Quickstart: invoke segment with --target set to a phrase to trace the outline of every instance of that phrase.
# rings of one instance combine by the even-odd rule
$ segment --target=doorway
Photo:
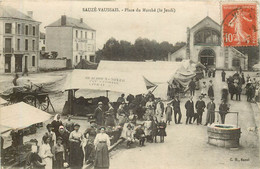
[[[199,59],[202,64],[207,67],[215,67],[215,62],[216,56],[214,50],[209,48],[205,48],[207,49],[202,49],[199,54]]]
[[[10,54],[6,54],[5,57],[5,73],[11,73],[11,55]]]
[[[15,72],[22,72],[22,56],[24,55],[15,55]]]

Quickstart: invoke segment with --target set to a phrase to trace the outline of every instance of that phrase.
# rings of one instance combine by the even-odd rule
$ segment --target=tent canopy
[[[81,59],[79,63],[74,67],[77,69],[97,69],[98,65],[99,64],[88,61],[84,59]]]
[[[173,62],[163,61],[147,62],[143,62],[123,61],[107,61],[101,60],[98,67],[98,70],[106,71],[127,72],[142,74],[144,77],[155,83],[164,83],[169,81],[170,79],[178,69],[179,68],[184,64],[187,64],[184,62]]]
[[[8,102],[0,97],[0,105],[6,104]]]
[[[155,86],[157,86],[145,78],[141,75],[136,73],[132,73],[118,72],[109,71],[87,70],[81,70],[77,69],[75,70],[74,70],[67,76],[66,81],[64,85],[64,90],[77,89],[101,90],[104,91],[112,91],[131,94],[135,95],[147,93],[147,89]]]
[[[31,125],[45,121],[51,118],[52,116],[49,114],[41,110],[34,107],[23,102],[19,102],[21,103],[14,104],[9,106],[7,106],[0,108],[0,122],[1,132],[4,132],[3,129],[9,129],[7,128],[16,129],[21,129],[27,127]]]

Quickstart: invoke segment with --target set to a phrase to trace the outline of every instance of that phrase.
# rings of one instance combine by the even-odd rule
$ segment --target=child
[[[154,116],[154,118],[152,120],[152,126],[151,124],[152,132],[151,136],[152,134],[152,142],[155,141],[153,142],[157,143],[158,127],[158,122],[156,116]]]
[[[131,124],[129,124],[127,125],[126,136],[127,144],[127,148],[130,148],[130,146],[133,142],[134,138],[133,136],[133,132]]]
[[[147,117],[149,118],[144,122],[144,131],[147,139],[147,143],[148,141],[151,142],[152,142],[152,137],[151,136],[152,130],[151,126],[152,128],[152,120],[151,122],[152,116]]]
[[[54,145],[53,149],[54,157],[54,167],[55,169],[59,169],[63,168],[65,155],[64,146],[62,144],[62,137],[58,137],[57,139],[57,143],[58,144]]]
[[[144,130],[142,129],[142,125],[140,124],[136,130],[136,132],[135,137],[139,140],[139,144],[140,146],[144,146],[145,136]]]
[[[166,133],[165,128],[166,130],[166,124],[163,120],[162,118],[161,121],[158,125],[159,133],[158,131],[158,136],[160,136],[160,142],[163,143],[164,141],[164,137],[167,136]]]
[[[166,104],[168,105],[167,106],[165,110],[166,119],[166,123],[167,123],[167,121],[170,126],[170,122],[172,121],[172,116],[173,110],[171,106],[171,102],[170,102]]]

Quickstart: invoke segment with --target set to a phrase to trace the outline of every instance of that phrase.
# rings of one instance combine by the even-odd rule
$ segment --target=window
[[[90,39],[94,39],[94,33],[92,31],[92,38]]]
[[[34,25],[33,27],[33,35],[34,37],[36,33],[36,29]]]
[[[81,30],[81,38],[83,38],[83,32]]]
[[[12,43],[11,38],[5,38],[5,52],[9,52],[8,53],[12,51]]]
[[[17,26],[17,33],[20,34],[21,34],[21,25],[19,23]]]
[[[17,39],[17,49],[19,52],[20,48],[20,39]]]
[[[76,54],[76,64],[78,61],[78,56]]]
[[[88,45],[88,47],[87,51],[91,51],[92,45]]]
[[[178,57],[174,60],[177,62],[181,62],[183,60],[182,57]]]
[[[85,54],[85,60],[87,60],[87,56]]]
[[[12,33],[12,24],[10,23],[5,23],[5,33]]]
[[[90,57],[90,61],[93,62],[95,62],[95,56],[91,55]]]
[[[35,66],[35,56],[32,56],[32,66]]]
[[[35,40],[32,40],[32,49],[34,52],[35,48]]]
[[[80,56],[80,62],[82,60],[82,56]]]
[[[25,35],[28,35],[29,33],[29,28],[27,24],[25,27]]]
[[[45,40],[43,40],[43,44],[45,44]]]
[[[194,39],[194,44],[196,45],[205,44],[203,45],[211,44],[216,45],[220,45],[220,33],[217,31],[209,28],[205,28],[201,30],[200,30],[195,34]]]
[[[76,49],[78,52],[78,43],[76,43]]]
[[[85,32],[85,39],[87,39],[87,32]]]
[[[78,31],[76,29],[76,38],[78,38]]]
[[[28,39],[25,39],[25,50],[28,51]]]

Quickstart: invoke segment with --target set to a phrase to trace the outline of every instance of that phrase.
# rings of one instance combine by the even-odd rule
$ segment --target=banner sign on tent
[[[64,90],[77,89],[99,90],[120,92],[134,95],[147,93],[147,88],[153,86],[151,85],[156,86],[139,74],[131,73],[106,71],[88,70],[81,70],[77,69],[72,71],[72,73],[67,76],[66,82],[64,86]]]

